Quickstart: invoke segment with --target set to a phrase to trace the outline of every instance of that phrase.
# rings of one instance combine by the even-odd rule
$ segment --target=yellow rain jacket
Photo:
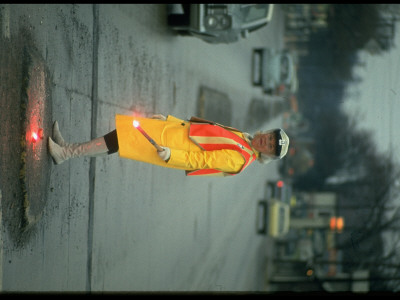
[[[169,115],[166,121],[157,119],[146,118],[121,115],[116,115],[116,127],[118,139],[120,157],[126,158],[171,168],[181,169],[189,172],[197,170],[212,169],[222,171],[218,174],[204,174],[207,175],[218,175],[220,176],[233,175],[241,171],[253,161],[258,154],[254,148],[246,149],[252,159],[246,161],[245,157],[239,151],[230,149],[225,149],[210,151],[205,151],[192,140],[189,136],[190,126],[190,122],[179,119]],[[133,126],[134,119],[140,123],[140,127],[160,146],[169,147],[171,151],[170,159],[166,162],[159,157],[155,148],[142,134],[138,129]],[[232,131],[238,136],[244,140],[244,135],[239,131]]]

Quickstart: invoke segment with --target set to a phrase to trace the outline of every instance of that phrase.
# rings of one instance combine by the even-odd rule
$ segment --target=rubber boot
[[[90,141],[89,142],[72,144],[65,143],[63,147],[55,142],[49,136],[48,143],[49,151],[53,159],[56,164],[60,164],[65,161],[71,158],[87,156],[91,157],[100,155],[107,154],[109,150],[105,142],[104,137],[100,137]]]

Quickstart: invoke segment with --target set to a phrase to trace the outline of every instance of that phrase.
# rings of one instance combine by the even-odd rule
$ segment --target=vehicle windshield
[[[267,4],[259,4],[255,5],[243,5],[241,8],[242,15],[244,16],[243,21],[245,23],[250,23],[267,17],[269,9],[269,5]]]

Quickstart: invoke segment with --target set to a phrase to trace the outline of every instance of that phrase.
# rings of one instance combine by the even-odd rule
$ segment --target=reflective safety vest
[[[195,175],[202,175],[223,176],[236,175],[242,171],[256,159],[256,155],[250,146],[245,140],[234,133],[218,125],[199,123],[191,123],[189,133],[189,138],[202,149],[207,151],[227,149],[237,150],[242,155],[245,160],[244,164],[240,171],[236,173],[228,173],[214,169],[203,169],[192,171],[186,171],[186,175],[190,176]],[[232,128],[231,129],[238,131],[236,129]]]

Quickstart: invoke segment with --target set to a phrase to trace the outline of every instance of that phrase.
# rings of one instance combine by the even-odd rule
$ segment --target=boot
[[[60,164],[65,161],[71,158],[78,157],[87,156],[91,156],[91,157],[103,154],[107,154],[109,150],[105,142],[104,137],[97,138],[88,142],[84,143],[69,144],[64,142],[64,147],[56,143],[49,136],[48,143],[49,151],[53,159],[56,164]]]
[[[59,122],[55,121],[53,127],[53,140],[59,145],[63,147],[67,145],[66,144],[63,138],[59,129],[58,123]]]

